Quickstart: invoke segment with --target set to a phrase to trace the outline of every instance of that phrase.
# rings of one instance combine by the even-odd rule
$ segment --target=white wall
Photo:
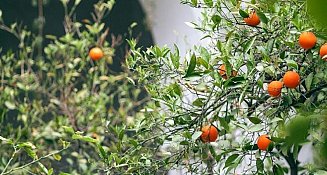
[[[174,43],[179,46],[180,51],[181,55],[185,53],[187,49],[191,49],[193,45],[199,44],[202,34],[194,29],[186,25],[185,22],[196,21],[200,19],[201,14],[201,10],[193,8],[190,8],[190,6],[181,4],[179,0],[140,0],[147,13],[148,17],[149,25],[152,30],[153,36],[156,44],[160,46],[166,45],[172,49]]]

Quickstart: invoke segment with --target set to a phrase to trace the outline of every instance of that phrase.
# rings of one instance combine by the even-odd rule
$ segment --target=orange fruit
[[[218,137],[218,130],[215,126],[211,125],[208,125],[201,128],[202,133],[200,137],[202,141],[206,143],[208,142],[212,142],[216,141],[216,140]]]
[[[101,59],[104,55],[104,54],[101,48],[97,47],[92,48],[89,52],[89,55],[92,60],[96,61]]]
[[[315,33],[309,32],[305,32],[301,33],[301,34],[299,38],[299,42],[300,46],[304,49],[310,49],[314,47],[317,41],[317,39],[315,35],[313,34]]]
[[[296,88],[300,83],[300,77],[298,73],[293,71],[289,71],[285,73],[283,77],[283,81],[285,86],[289,88]]]
[[[326,54],[327,56],[327,43],[325,43],[325,44],[321,46],[320,50],[319,54],[320,52],[320,56],[323,58]],[[325,60],[327,61],[327,57]]]
[[[222,78],[226,80],[227,78],[228,80],[227,74],[226,67],[223,63],[218,69],[219,70],[219,74],[223,77]],[[237,76],[237,71],[233,70],[232,73],[231,77],[233,77]]]
[[[244,18],[244,21],[247,25],[252,26],[256,26],[260,24],[260,19],[258,15],[257,15],[255,11],[254,11],[250,13],[248,18]]]
[[[262,135],[258,138],[257,143],[257,145],[260,150],[267,150],[268,147],[271,142],[271,141],[268,136],[269,135]]]
[[[269,83],[268,87],[268,91],[269,95],[273,97],[277,97],[280,96],[282,87],[283,87],[283,83],[279,81],[271,81],[273,82]]]

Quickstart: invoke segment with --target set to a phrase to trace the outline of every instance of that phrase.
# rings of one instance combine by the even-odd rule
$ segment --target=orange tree
[[[144,154],[149,166],[154,167],[153,171],[158,172],[173,168],[180,168],[184,171],[199,174],[290,174],[295,175],[300,173],[311,174],[317,172],[326,173],[326,147],[325,129],[326,125],[327,62],[319,54],[320,47],[327,41],[324,29],[316,26],[315,22],[307,13],[307,3],[302,0],[251,0],[247,1],[231,0],[184,0],[183,3],[195,8],[203,9],[202,22],[189,24],[203,34],[203,39],[209,44],[195,47],[182,57],[176,45],[174,49],[154,47],[149,48],[144,52],[135,47],[136,41],[130,41],[131,53],[128,62],[129,67],[139,78],[135,84],[146,88],[156,105],[145,109],[149,115],[140,124],[154,135],[134,144],[140,146],[150,142],[155,149],[154,156]],[[314,162],[299,162],[302,156],[311,155],[314,151]],[[305,144],[313,146],[311,152],[299,153]],[[218,138],[216,141],[216,131],[201,128],[211,128],[218,128]],[[267,88],[271,81],[275,83]]]

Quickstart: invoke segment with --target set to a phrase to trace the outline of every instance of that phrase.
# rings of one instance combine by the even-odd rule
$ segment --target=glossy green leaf
[[[262,160],[259,158],[256,160],[256,165],[258,173],[259,172],[263,172],[264,168],[264,164]]]
[[[288,60],[290,59],[286,60],[286,62],[289,67],[297,70],[298,68],[298,64],[293,60]]]
[[[256,12],[260,19],[260,21],[266,24],[268,23],[268,20],[264,13],[262,13],[262,12],[257,10]]]
[[[204,0],[205,4],[210,7],[214,6],[213,5],[213,0]]]
[[[258,124],[254,125],[249,128],[249,132],[256,132],[261,130],[265,127],[261,124]]]
[[[314,73],[311,73],[306,77],[305,82],[306,88],[309,92],[310,91],[313,80],[314,75],[312,74]]]
[[[194,53],[191,57],[191,59],[187,70],[186,73],[185,77],[189,77],[192,76],[192,75],[194,72],[196,65],[196,57]]]
[[[226,167],[227,167],[233,164],[235,160],[239,157],[239,154],[234,154],[230,156],[226,159],[225,166]]]
[[[195,100],[195,102],[194,100],[192,104],[195,106],[200,107],[202,107],[204,104],[203,100],[205,100],[203,98],[199,98]]]
[[[245,44],[244,51],[244,53],[248,53],[248,52],[252,47],[256,39],[256,35],[255,37],[252,37],[250,41],[249,39]]]
[[[215,26],[219,25],[222,19],[219,15],[213,15],[211,19],[213,22]]]
[[[198,0],[191,0],[193,6],[197,6],[198,2]]]
[[[258,124],[262,122],[262,120],[256,117],[248,117],[249,120],[254,124]]]
[[[243,10],[241,9],[239,9],[239,12],[240,16],[244,18],[248,18],[249,16],[249,14]]]

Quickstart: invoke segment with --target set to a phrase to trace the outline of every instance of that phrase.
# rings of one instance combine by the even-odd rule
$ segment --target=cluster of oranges
[[[206,125],[201,128],[202,133],[200,137],[201,141],[205,143],[211,142],[215,142],[217,140],[218,136],[218,129],[213,125]],[[271,142],[268,135],[262,135],[258,138],[257,143],[257,145],[260,150],[267,150]]]
[[[268,94],[273,97],[277,97],[280,96],[283,85],[285,85],[285,87],[292,88],[296,88],[300,83],[300,78],[299,74],[293,71],[289,71],[284,74],[283,78],[283,82],[277,81],[272,81],[268,86]],[[299,44],[302,48],[306,50],[311,49],[316,45],[317,41],[317,39],[313,32],[302,32],[299,38]],[[320,54],[321,58],[327,61],[327,42],[320,47],[319,56]]]
[[[300,84],[300,77],[298,73],[294,71],[289,71],[285,73],[283,77],[283,82],[279,81],[272,81],[268,86],[268,94],[273,97],[277,97],[280,96],[283,85],[288,88],[294,89],[295,88]]]
[[[311,49],[316,45],[317,41],[317,39],[314,33],[310,32],[304,32],[300,35],[299,39],[299,43],[302,48],[308,50],[306,49]],[[319,54],[321,58],[327,61],[327,57],[325,57],[327,54],[327,43],[324,43],[320,48]]]
[[[268,92],[270,96],[275,97],[280,96],[283,86],[293,89],[299,86],[301,80],[300,76],[297,72],[293,71],[287,71],[283,77],[283,81],[272,81],[268,86]],[[201,128],[202,133],[200,138],[204,143],[213,142],[218,138],[218,129],[212,125],[208,125]],[[299,44],[302,48],[306,50],[311,49],[316,45],[317,39],[315,35],[311,32],[303,32],[299,38]],[[256,12],[252,11],[247,18],[244,18],[244,22],[248,25],[254,27],[260,24],[260,19]],[[260,150],[267,150],[271,142],[271,141],[268,135],[261,135],[257,140],[257,145]],[[327,61],[327,42],[320,47],[319,54],[321,58]],[[226,67],[223,63],[218,69],[220,74],[223,79],[228,79]],[[235,77],[238,72],[233,69],[230,77]]]
[[[300,46],[304,49],[309,49],[313,48],[316,45],[317,39],[313,32],[304,32],[300,35],[299,40],[299,42]],[[256,12],[254,11],[252,11],[247,18],[244,18],[244,21],[247,25],[255,27],[256,26],[260,24],[260,19]],[[320,47],[320,49],[319,53],[322,58],[327,61],[327,42]]]

